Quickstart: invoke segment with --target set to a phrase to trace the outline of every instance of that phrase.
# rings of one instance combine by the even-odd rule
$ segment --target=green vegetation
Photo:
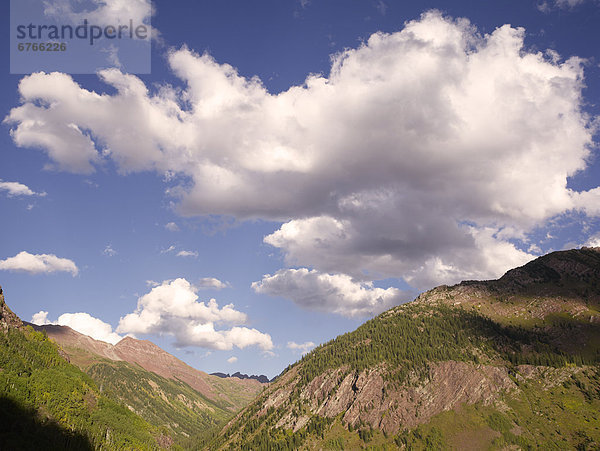
[[[341,418],[329,419],[313,416],[307,425],[296,432],[273,427],[285,409],[269,409],[263,421],[249,417],[244,413],[239,434],[233,442],[225,444],[225,436],[211,444],[211,448],[216,447],[233,450],[272,450],[317,449],[336,450],[351,449],[382,450],[402,448],[416,450],[471,449],[575,449],[590,450],[600,448],[600,369],[596,367],[546,369],[540,378],[520,379],[518,394],[505,394],[493,405],[462,405],[455,410],[443,412],[433,417],[429,421],[414,428],[404,430],[394,436],[388,436],[381,431],[362,425],[355,428],[342,423]],[[229,432],[226,438],[235,436]]]
[[[426,423],[410,430],[406,430],[396,436],[394,441],[399,445],[406,444],[409,449],[455,449],[459,448],[482,449],[506,449],[515,446],[522,450],[537,449],[598,449],[600,444],[600,372],[598,368],[587,367],[582,372],[578,369],[549,371],[543,378],[524,381],[519,384],[520,393],[516,396],[505,396],[502,408],[478,404],[469,406],[464,405],[455,411],[444,412],[435,416]],[[554,385],[568,372],[572,373],[567,383]]]
[[[527,406],[515,406],[511,418],[492,408],[484,409],[465,424],[455,425],[458,431],[466,428],[465,437],[474,437],[493,448],[516,446],[527,449],[529,445],[552,436],[546,429],[556,421],[565,421],[569,426],[556,431],[577,431],[578,435],[569,437],[568,443],[600,443],[598,433],[600,428],[595,415],[584,413],[586,408],[599,410],[600,392],[594,382],[598,370],[587,370],[595,375],[584,382],[568,381],[573,393],[547,393],[543,387],[534,387],[518,379],[518,365],[526,364],[563,370],[574,374],[584,365],[598,365],[600,354],[589,347],[566,352],[556,341],[556,337],[567,336],[576,326],[569,318],[557,319],[551,316],[544,327],[528,328],[500,323],[472,310],[440,304],[415,303],[398,307],[370,320],[353,332],[343,335],[317,348],[285,371],[284,375],[293,368],[298,374],[288,399],[279,409],[270,408],[265,413],[263,407],[268,394],[263,395],[250,406],[211,446],[227,449],[281,450],[294,449],[298,447],[336,449],[342,447],[383,449],[387,446],[405,446],[409,449],[445,449],[456,438],[443,422],[432,421],[393,437],[387,437],[380,431],[363,424],[355,428],[348,426],[343,433],[332,435],[328,432],[335,429],[330,420],[314,415],[300,395],[302,389],[316,377],[330,370],[341,371],[338,375],[338,384],[350,373],[358,374],[365,369],[382,367],[386,386],[393,388],[414,384],[414,374],[422,381],[428,378],[430,363],[438,361],[460,361],[506,367],[522,393],[513,399],[507,395],[506,402],[527,399]],[[553,401],[585,398],[586,405],[577,404],[579,412],[574,415],[570,425],[564,414],[540,418],[535,403],[540,403],[539,412],[554,412]],[[307,425],[294,432],[276,426],[283,416],[291,414],[293,418],[308,418]],[[532,430],[523,434],[517,425],[519,421],[532,423]],[[444,418],[451,423],[457,421],[455,412],[446,412]],[[550,438],[545,443],[552,445],[554,439]]]
[[[229,444],[228,449],[232,451],[237,450],[241,450],[248,451],[252,450],[287,451],[297,450],[303,444],[307,437],[314,437],[324,440],[325,436],[334,420],[314,415],[311,417],[306,426],[295,432],[274,426],[276,422],[283,412],[283,409],[278,409],[270,408],[263,417],[259,418],[245,414],[243,418],[247,418],[247,421],[243,421],[244,426],[239,431],[244,440]],[[222,437],[210,444],[211,449],[224,444]]]
[[[94,448],[117,449],[159,449],[156,437],[160,438],[160,433],[130,410],[101,394],[93,380],[74,366],[70,364],[59,354],[57,346],[42,333],[28,327],[23,330],[12,329],[0,334],[0,411],[2,428],[0,438],[0,448],[22,449],[24,436],[32,447],[37,443],[44,443],[37,449],[85,449]],[[28,423],[31,427],[31,441],[29,441],[29,431],[23,435],[23,429]],[[21,418],[24,422],[17,422],[15,418]]]
[[[203,396],[188,385],[182,382],[164,378],[137,366],[124,362],[106,361],[91,365],[86,372],[102,389],[103,393],[110,398],[124,402],[149,423],[164,428],[164,433],[184,442],[188,436],[196,436],[217,425],[221,425],[232,416],[224,404],[218,404]]]
[[[454,360],[479,363],[483,360],[503,359],[516,364],[529,364],[559,367],[569,363],[580,365],[586,363],[591,364],[600,361],[600,356],[596,353],[591,359],[586,350],[568,354],[552,344],[551,335],[545,329],[528,330],[522,327],[502,325],[474,311],[468,311],[443,305],[432,306],[415,304],[409,304],[383,314],[367,322],[356,330],[340,336],[316,349],[302,358],[299,365],[301,378],[299,388],[327,370],[345,367],[348,371],[361,371],[385,362],[389,377],[402,384],[410,373],[426,371],[429,362]]]

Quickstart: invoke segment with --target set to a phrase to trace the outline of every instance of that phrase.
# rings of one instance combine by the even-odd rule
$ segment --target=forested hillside
[[[0,322],[1,326],[0,343],[0,449],[119,449],[157,449],[172,442],[170,438],[122,405],[103,395],[92,379],[67,361],[56,345],[49,340],[45,334],[24,326],[5,304],[4,296],[0,293]]]
[[[93,379],[104,395],[125,406],[162,431],[164,435],[173,437],[174,445],[188,447],[197,441],[197,437],[204,436],[207,432],[220,427],[242,408],[249,404],[262,389],[262,384],[254,380],[241,380],[237,378],[219,378],[194,369],[149,341],[127,337],[116,345],[99,341],[79,333],[66,326],[49,325],[37,326],[33,325],[34,329],[47,334],[68,357],[70,361]]]
[[[355,331],[341,336],[317,348],[289,368],[252,404],[227,426],[211,446],[226,449],[356,449],[374,446],[415,449],[471,446],[477,448],[565,448],[597,449],[600,445],[600,249],[583,249],[551,254],[510,272],[498,281],[462,283],[453,287],[440,287],[423,294],[414,302],[394,308],[367,322]]]

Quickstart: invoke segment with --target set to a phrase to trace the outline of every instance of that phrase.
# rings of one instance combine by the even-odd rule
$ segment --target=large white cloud
[[[321,217],[293,220],[285,224],[278,230],[264,239],[266,243],[285,250],[287,263],[291,265],[309,265],[325,272],[340,272],[351,275],[357,279],[374,279],[388,277],[402,277],[416,288],[423,289],[439,284],[449,284],[466,279],[478,279],[501,276],[507,269],[522,265],[533,257],[518,249],[512,244],[501,239],[493,228],[477,228],[464,225],[457,227],[455,223],[442,215],[436,218],[435,213],[410,214],[393,222],[394,208],[383,205],[379,211],[376,204],[369,204],[367,214],[358,215],[352,220],[340,220],[330,217]],[[413,223],[416,218],[430,221]],[[393,230],[394,225],[400,229]]]
[[[136,311],[121,318],[117,329],[118,333],[145,334],[162,334],[175,336],[177,346],[197,346],[221,350],[231,350],[234,346],[241,348],[256,345],[265,350],[271,349],[273,344],[270,336],[255,329],[237,326],[247,322],[247,315],[236,310],[232,303],[220,308],[214,298],[207,303],[198,302],[197,290],[186,280],[181,278],[171,281],[165,281],[145,295],[139,298]],[[215,326],[220,324],[236,326],[217,330]]]
[[[57,324],[63,326],[68,326],[75,330],[92,338],[114,344],[118,343],[123,337],[113,331],[111,325],[106,323],[99,319],[92,316],[87,313],[65,313],[60,316],[57,321]]]
[[[40,311],[32,316],[31,323],[39,325],[53,324],[63,326],[67,326],[80,333],[101,341],[107,342],[116,345],[123,337],[114,332],[111,325],[86,313],[68,313],[62,314],[55,323],[48,320],[48,311]]]
[[[324,274],[314,270],[309,271],[305,268],[280,270],[275,275],[267,275],[263,277],[262,281],[253,283],[252,287],[256,292],[276,296],[288,297],[301,307],[318,311],[338,313],[347,316],[364,316],[377,314],[393,306],[409,299],[408,295],[400,290],[392,287],[385,289],[373,287],[371,282],[359,283],[352,280],[349,276],[340,274]]]
[[[372,280],[388,276],[403,278],[418,288],[470,278],[493,277],[533,257],[508,242],[512,238],[521,238],[556,215],[575,210],[598,216],[598,190],[578,194],[567,188],[567,179],[586,167],[592,146],[593,120],[582,111],[583,63],[575,57],[562,61],[555,52],[535,53],[524,47],[525,30],[506,25],[483,37],[466,19],[452,20],[433,10],[393,34],[375,33],[362,46],[335,55],[329,75],[310,75],[304,84],[275,95],[269,93],[257,78],[244,78],[232,67],[184,48],[169,52],[170,69],[186,84],[183,89],[164,85],[152,92],[139,78],[110,69],[100,73],[102,80],[116,89],[116,94],[99,94],[84,89],[66,75],[37,73],[23,79],[18,88],[24,104],[12,110],[7,118],[16,145],[42,148],[56,167],[75,172],[89,172],[110,157],[123,172],[151,170],[168,176],[168,194],[179,199],[179,212],[185,215],[224,214],[242,219],[262,218],[285,223],[264,240],[282,250],[289,264],[306,266],[324,274],[347,274],[355,280]]]
[[[75,263],[70,259],[58,257],[52,254],[30,254],[24,250],[13,257],[6,258],[5,260],[0,260],[0,270],[16,271],[21,272],[27,272],[32,274],[60,272],[68,272],[75,276],[78,274],[78,269]]]

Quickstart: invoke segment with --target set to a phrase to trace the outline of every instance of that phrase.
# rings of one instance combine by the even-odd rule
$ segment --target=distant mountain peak
[[[243,380],[249,379],[250,380],[256,380],[264,384],[267,383],[272,382],[275,378],[271,380],[265,375],[252,375],[242,374],[241,372],[237,372],[232,374],[231,375],[227,373],[216,372],[214,373],[210,373],[210,375],[215,376],[222,378],[237,378]]]

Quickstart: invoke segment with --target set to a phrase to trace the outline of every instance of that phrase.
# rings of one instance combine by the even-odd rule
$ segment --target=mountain
[[[69,363],[57,345],[47,338],[45,334],[23,324],[5,303],[3,292],[0,287],[0,449],[30,450],[43,449],[79,450],[94,449],[155,449],[167,447],[172,443],[172,438],[102,392],[90,377]]]
[[[198,436],[230,419],[234,413],[249,404],[264,386],[256,380],[242,380],[238,378],[221,378],[196,370],[149,341],[126,337],[115,345],[96,340],[77,332],[66,326],[48,325],[40,326],[30,325],[36,330],[46,333],[49,338],[58,344],[70,361],[91,377],[104,392],[116,401],[122,403],[153,425],[160,426],[179,443],[191,442]]]
[[[367,322],[357,329],[318,347],[288,368],[251,404],[227,425],[211,444],[211,449],[351,449],[398,447],[405,449],[498,449],[561,448],[600,449],[600,248],[584,248],[579,250],[554,252],[508,272],[498,280],[464,282],[454,286],[442,286],[422,294],[413,302],[396,307]]]
[[[248,376],[247,374],[243,374],[239,372],[234,373],[230,375],[225,373],[216,372],[209,374],[215,376],[222,378],[236,378],[244,380],[248,379],[252,380],[256,380],[261,383],[264,384],[271,382],[267,376],[263,375],[257,376],[259,375],[254,375]]]
[[[223,403],[229,411],[234,412],[247,405],[263,387],[258,381],[248,380],[241,380],[235,377],[225,379],[211,375],[193,368],[162,349],[148,340],[142,340],[126,337],[115,345],[99,341],[75,331],[68,326],[46,325],[40,326],[32,325],[33,329],[45,331],[49,337],[61,345],[74,364],[85,370],[91,365],[103,359],[107,359],[111,361],[123,361],[140,367],[167,379],[178,380],[185,383],[204,396],[213,401]]]

